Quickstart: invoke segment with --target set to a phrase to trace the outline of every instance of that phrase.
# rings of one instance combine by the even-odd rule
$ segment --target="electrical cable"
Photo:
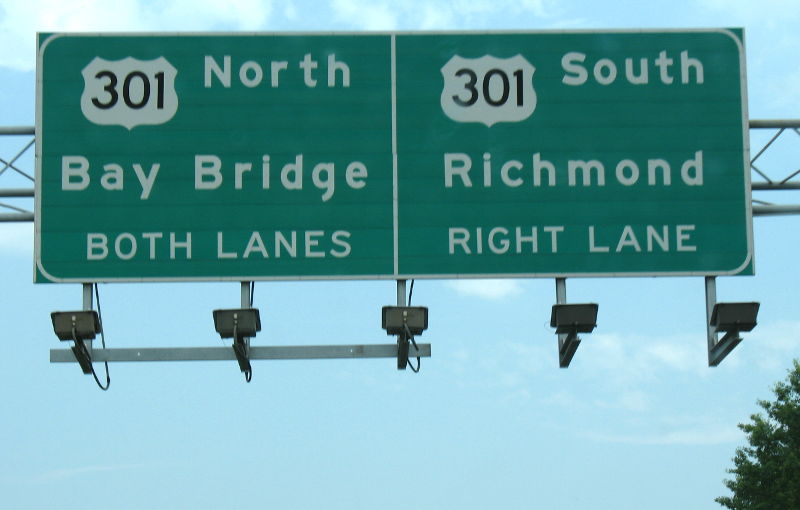
[[[234,330],[233,335],[234,341],[232,347],[242,372],[244,373],[246,382],[250,383],[252,379],[252,367],[251,367],[247,356],[248,346],[244,338],[240,338],[237,332],[238,328],[237,322],[234,320]],[[252,286],[251,288],[251,298],[252,296]]]
[[[416,370],[413,366],[410,359],[408,359],[408,365],[414,373],[418,373],[420,369],[421,365],[421,358],[417,355],[417,365]],[[411,306],[415,281],[413,278],[409,287],[408,306]],[[414,347],[414,348],[418,350],[417,344],[407,325],[405,325],[406,332],[408,335],[410,340]]]
[[[100,301],[98,284],[94,283],[95,296],[97,304],[98,317],[100,326],[101,343],[104,350],[106,346],[104,335],[104,331]],[[92,363],[92,374],[96,383],[101,390],[106,391],[110,388],[110,375],[107,361],[105,361],[106,382],[105,386],[102,385],[96,373]]]
[[[244,373],[246,382],[250,383],[252,379],[252,367],[249,367],[249,360],[247,360],[246,351],[246,347],[244,341],[234,341],[233,348],[238,361],[240,359],[240,367],[242,366],[241,364],[242,360],[246,361],[249,368],[241,371]]]
[[[250,308],[254,308],[254,299],[255,281],[250,281],[250,298],[249,300]],[[247,383],[250,383],[252,379],[252,368],[248,369],[250,370],[245,371],[245,379]]]
[[[405,331],[408,339],[412,344],[418,353],[418,346],[407,324],[404,324]],[[420,356],[416,356],[417,364],[416,368],[412,365],[410,358],[408,358],[408,362],[407,366],[415,373],[419,372],[421,365],[421,360]]]

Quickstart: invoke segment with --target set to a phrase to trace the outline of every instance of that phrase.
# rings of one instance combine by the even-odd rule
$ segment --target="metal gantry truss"
[[[758,138],[760,142],[764,134],[770,135],[763,142],[751,147],[751,202],[754,216],[790,215],[800,215],[800,119],[749,120],[750,139]],[[35,144],[35,128],[31,126],[0,126],[0,156],[10,150],[11,158],[0,157],[0,222],[30,222],[34,220],[33,204],[35,179],[33,170],[23,170],[24,162],[32,162],[31,150]],[[769,201],[761,198],[765,191],[792,191],[789,201],[775,202],[772,197],[778,194],[771,193]],[[788,166],[784,166],[793,158],[797,159]]]
[[[35,143],[35,127],[0,127],[0,156],[8,153],[14,155],[10,158],[0,157],[0,217],[0,222],[30,222],[34,220],[32,201],[34,197],[34,173],[31,169],[27,171],[20,168],[22,161],[32,160],[31,155],[31,149]],[[8,199],[20,204],[9,203]]]
[[[749,120],[751,146],[751,189],[750,197],[753,216],[800,215],[800,119],[781,120]],[[35,177],[33,171],[25,169],[32,167],[34,159],[31,148],[35,145],[35,127],[0,127],[0,155],[11,154],[8,158],[0,157],[0,222],[34,222]],[[248,352],[249,359],[323,359],[346,358],[380,358],[400,356],[399,344],[367,345],[268,346],[252,346]],[[91,361],[98,362],[131,361],[189,361],[236,360],[235,350],[227,347],[189,347],[185,348],[150,348],[98,349],[91,350]],[[708,277],[706,281],[706,298],[708,311],[709,365],[714,367],[725,354],[712,363],[712,351],[718,347],[717,335],[710,326],[710,312],[716,298],[714,277]],[[51,353],[51,362],[76,362],[73,351],[53,349]],[[415,344],[407,356],[430,357],[430,344]],[[397,285],[397,307],[406,306],[406,280],[398,280]],[[84,310],[92,310],[91,284],[84,284]],[[566,302],[564,279],[556,280],[558,303]],[[762,197],[767,192],[783,191],[783,202],[775,201],[779,194],[771,192],[768,201]],[[242,290],[242,307],[248,307],[252,305]],[[564,339],[559,335],[560,345]]]
[[[758,216],[779,215],[793,215],[800,214],[800,198],[797,193],[800,188],[800,120],[795,119],[787,120],[751,120],[749,124],[751,136],[751,144],[756,132],[766,132],[771,131],[772,136],[756,151],[751,147],[752,158],[750,162],[751,172],[751,201],[754,215]],[[765,191],[792,191],[796,191],[791,195],[795,202],[780,204],[755,198],[754,193]],[[790,163],[790,167],[775,168],[775,163],[767,159],[769,156],[783,152],[778,159],[784,164],[793,158],[798,158]]]

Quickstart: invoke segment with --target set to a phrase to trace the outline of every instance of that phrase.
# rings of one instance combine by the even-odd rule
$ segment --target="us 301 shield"
[[[130,57],[116,61],[109,61],[96,56],[82,71],[85,86],[81,99],[81,110],[88,120],[99,125],[120,125],[130,130],[139,125],[153,125],[164,124],[174,117],[178,107],[178,98],[175,88],[176,69],[163,57],[152,60],[140,60]]]
[[[531,116],[536,106],[536,96],[532,81],[535,68],[523,56],[518,54],[510,58],[499,58],[489,55],[473,59],[454,55],[441,69],[444,80],[444,84],[441,96],[441,105],[444,112],[448,117],[457,122],[480,122],[490,127],[498,122],[520,122]]]

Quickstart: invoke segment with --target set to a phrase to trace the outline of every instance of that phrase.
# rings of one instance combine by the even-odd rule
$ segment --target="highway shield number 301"
[[[444,112],[449,118],[457,122],[481,122],[489,127],[500,122],[520,122],[531,116],[536,106],[536,95],[532,81],[535,68],[521,55],[503,59],[488,55],[475,59],[465,58],[455,54],[441,69],[444,80],[444,85],[441,96],[441,105]]]
[[[174,117],[178,107],[178,98],[175,88],[176,69],[163,57],[154,60],[144,61],[129,57],[115,62],[96,57],[82,70],[84,81],[84,89],[81,98],[81,109],[84,115],[90,122],[100,125],[120,125],[130,130],[139,125],[153,125],[164,124]]]

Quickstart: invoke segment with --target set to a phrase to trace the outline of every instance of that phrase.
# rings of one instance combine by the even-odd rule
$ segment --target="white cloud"
[[[121,466],[106,466],[96,465],[94,466],[90,466],[53,470],[45,473],[41,475],[41,481],[55,480],[60,479],[65,479],[88,474],[122,471],[144,467],[139,465]]]
[[[297,19],[298,15],[297,9],[295,5],[292,1],[288,1],[284,7],[283,13],[284,17],[288,20],[293,21]]]
[[[418,26],[422,30],[439,30],[451,28],[455,27],[455,20],[452,10],[440,4],[436,4],[432,5],[428,4],[423,6],[421,12],[421,19]]]
[[[710,10],[717,11],[721,14],[739,20],[742,24],[757,21],[761,23],[766,23],[771,26],[784,23],[788,20],[800,18],[800,12],[796,0],[769,0],[767,9],[763,3],[750,0],[701,0],[700,4]]]
[[[522,288],[519,281],[507,279],[482,279],[478,280],[460,280],[448,281],[447,285],[452,289],[464,296],[475,297],[492,300],[497,300],[518,295],[522,293]]]
[[[768,2],[755,2],[748,0],[701,0],[698,5],[707,11],[711,17],[717,16],[721,19],[720,26],[744,26],[747,54],[747,68],[751,113],[755,119],[764,116],[782,118],[793,118],[797,116],[797,108],[800,101],[800,73],[797,69],[796,60],[796,49],[800,44],[800,32],[794,28],[800,20],[800,9],[796,0],[772,0]]]
[[[651,412],[645,420],[624,420],[614,426],[613,432],[605,432],[596,428],[585,428],[580,434],[584,437],[598,442],[609,443],[619,443],[641,445],[714,445],[740,442],[743,438],[744,434],[736,424],[711,412],[695,414],[684,414],[676,416],[671,413],[663,413]]]
[[[364,30],[429,30],[462,29],[484,27],[498,23],[511,23],[521,15],[528,15],[549,20],[555,16],[554,3],[550,0],[458,0],[447,2],[424,0],[385,1],[365,0],[333,0],[331,6],[338,21]]]
[[[662,432],[650,434],[607,434],[592,432],[587,432],[582,435],[588,438],[599,442],[612,443],[619,443],[641,445],[711,445],[740,442],[744,434],[734,425],[726,424],[699,424],[692,426],[677,427]]]
[[[261,0],[227,0],[223,2],[211,0],[171,0],[173,1],[148,4],[152,7],[145,11],[145,16],[143,20],[148,26],[158,26],[159,30],[166,29],[176,25],[182,30],[256,30],[266,28],[272,9],[272,2]]]
[[[552,2],[545,0],[522,0],[517,3],[532,11],[536,16],[543,17],[550,17],[554,15],[552,9],[553,7]]]
[[[50,470],[28,479],[24,481],[36,484],[50,483],[50,482],[78,477],[96,475],[102,473],[110,473],[139,470],[151,470],[155,468],[169,468],[174,469],[181,466],[173,463],[163,463],[156,462],[152,463],[130,464],[102,465],[93,465]]]
[[[650,396],[642,390],[621,390],[618,394],[617,398],[612,401],[596,401],[595,404],[599,407],[603,408],[620,409],[624,411],[641,412],[650,410]]]
[[[639,336],[625,336],[614,334],[596,334],[587,337],[581,345],[581,356],[590,359],[594,368],[608,373],[608,377],[619,382],[653,377],[665,371],[680,372],[692,372],[703,376],[707,370],[707,346],[705,337],[702,333],[665,336],[660,337],[655,335]]]
[[[550,0],[460,0],[451,3],[450,8],[456,16],[468,16],[484,15],[494,13],[501,13],[512,14],[529,13],[542,18],[548,18],[554,16],[555,12],[556,3]]]
[[[781,321],[770,324],[761,325],[751,333],[753,342],[758,342],[764,348],[779,353],[797,352],[800,348],[800,321]]]
[[[752,332],[748,334],[737,349],[745,349],[748,356],[754,357],[759,367],[766,370],[775,370],[785,366],[788,359],[800,357],[800,321],[780,321],[775,323],[765,324],[759,324]]]
[[[364,30],[376,31],[385,30],[391,30],[397,27],[396,9],[394,9],[386,3],[381,3],[372,1],[354,0],[333,0],[331,7],[333,8],[335,15],[339,20],[347,23]]]
[[[769,91],[768,97],[765,99],[770,109],[776,111],[787,111],[796,114],[800,100],[800,68],[795,68],[785,73],[782,79],[775,81],[770,81],[766,86]],[[800,43],[800,38],[798,38],[798,43]]]
[[[586,400],[569,391],[563,390],[559,390],[550,395],[540,399],[541,404],[569,409],[571,412],[584,411],[589,407]]]
[[[168,0],[161,2],[143,2],[139,0],[119,0],[112,2],[104,0],[84,0],[80,2],[57,0],[30,0],[26,1],[4,1],[0,6],[2,13],[0,20],[0,66],[26,71],[32,70],[35,65],[35,32],[75,31],[81,32],[146,31],[254,30],[266,28],[271,12],[271,2],[263,0],[228,0],[224,2],[213,0]]]

